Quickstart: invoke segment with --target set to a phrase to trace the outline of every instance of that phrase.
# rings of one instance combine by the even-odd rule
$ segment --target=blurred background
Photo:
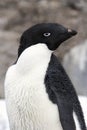
[[[20,37],[23,32],[24,31],[31,26],[38,23],[45,22],[54,22],[62,24],[67,27],[77,30],[78,34],[78,35],[67,41],[62,44],[55,53],[58,57],[60,61],[63,65],[66,71],[71,79],[78,94],[81,95],[87,96],[87,0],[0,0],[0,99],[4,98],[4,82],[5,74],[7,70],[7,68],[11,65],[16,61],[17,55],[18,46],[20,41]]]

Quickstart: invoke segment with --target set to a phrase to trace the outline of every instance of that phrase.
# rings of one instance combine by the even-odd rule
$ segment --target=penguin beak
[[[74,30],[70,29],[68,29],[68,34],[71,36],[73,36],[77,34],[78,33]]]
[[[72,37],[76,35],[78,33],[74,30],[70,29],[66,29],[66,33],[65,31],[59,38],[58,36],[58,40],[55,45],[53,49],[56,50],[57,49],[59,45],[62,45],[60,44]]]
[[[62,34],[62,42],[63,42],[76,35],[78,33],[76,31],[68,28],[66,32],[65,32],[63,36]]]

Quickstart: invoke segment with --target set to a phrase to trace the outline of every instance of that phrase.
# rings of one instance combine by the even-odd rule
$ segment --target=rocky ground
[[[4,97],[3,86],[4,79],[6,70],[7,70],[8,66],[15,62],[15,61],[17,57],[17,50],[21,33],[29,27],[34,24],[42,22],[55,22],[60,23],[66,26],[74,29],[78,31],[78,35],[74,38],[73,38],[62,44],[58,50],[55,53],[60,59],[62,62],[66,53],[67,53],[75,46],[79,46],[79,44],[84,43],[84,42],[87,38],[87,0],[0,0],[0,96],[1,98]]]

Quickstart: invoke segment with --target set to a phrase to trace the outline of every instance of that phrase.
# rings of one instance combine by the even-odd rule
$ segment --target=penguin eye
[[[45,33],[43,35],[46,37],[48,37],[52,34],[50,33]]]

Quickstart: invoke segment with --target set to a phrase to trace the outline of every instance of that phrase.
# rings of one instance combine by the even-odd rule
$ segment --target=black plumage
[[[86,130],[86,129],[83,113],[81,108],[80,103],[77,96],[76,92],[69,78],[64,69],[58,60],[56,56],[52,54],[50,62],[46,73],[45,80],[46,90],[48,94],[50,99],[53,103],[57,104],[59,111],[60,119],[62,126],[64,130],[73,130],[77,129],[75,127],[75,123],[73,117],[73,111],[75,112],[77,116],[82,130]]]

